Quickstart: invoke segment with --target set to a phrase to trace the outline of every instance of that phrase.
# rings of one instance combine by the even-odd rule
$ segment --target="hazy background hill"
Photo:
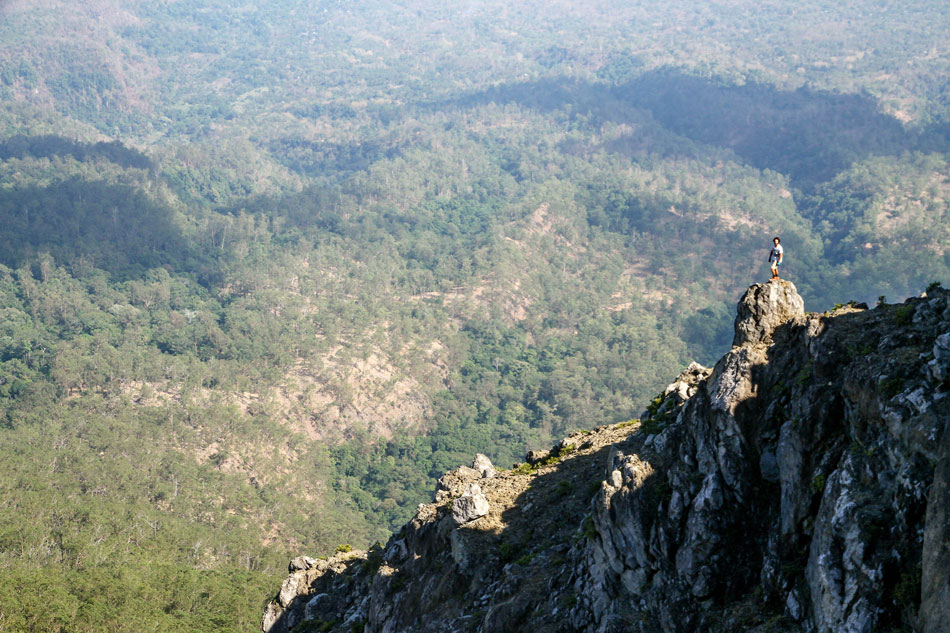
[[[948,8],[879,2],[663,4],[528,2],[409,3],[216,0],[13,2],[0,7],[0,631],[251,630],[289,555],[381,539],[430,495],[431,478],[483,451],[503,467],[570,430],[631,418],[690,360],[711,361],[731,343],[732,303],[749,282],[765,279],[768,239],[780,233],[788,252],[787,272],[814,311],[848,299],[902,298],[948,275]]]

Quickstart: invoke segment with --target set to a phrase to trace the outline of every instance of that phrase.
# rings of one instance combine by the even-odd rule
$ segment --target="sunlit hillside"
[[[0,602],[0,631],[250,631],[289,556],[381,540],[431,495],[430,480],[482,451],[503,468],[574,430],[637,417],[667,380],[693,359],[708,363],[731,345],[734,300],[751,282],[766,280],[769,238],[781,234],[788,258],[783,269],[814,311],[845,301],[894,301],[950,277],[948,40],[950,7],[876,2],[714,3],[439,2],[174,0],[10,1],[0,4]]]

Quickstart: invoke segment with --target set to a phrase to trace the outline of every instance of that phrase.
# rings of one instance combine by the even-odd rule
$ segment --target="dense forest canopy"
[[[873,302],[901,298],[950,277],[950,138],[950,9],[940,3],[846,2],[460,2],[168,0],[9,1],[0,6],[0,422],[0,631],[234,631],[255,629],[261,605],[290,556],[381,540],[431,494],[431,479],[483,452],[503,467],[574,429],[634,418],[687,362],[715,360],[730,345],[734,300],[752,281],[764,280],[769,237],[781,234],[788,258],[784,269],[814,311],[851,299]]]

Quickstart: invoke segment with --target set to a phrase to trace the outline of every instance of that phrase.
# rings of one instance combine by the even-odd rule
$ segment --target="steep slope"
[[[420,505],[416,517],[385,545],[365,552],[341,552],[329,560],[295,559],[281,590],[264,614],[263,631],[384,631],[865,631],[907,628],[934,633],[950,626],[947,497],[950,444],[944,431],[950,414],[950,292],[937,288],[897,306],[843,306],[832,313],[807,314],[793,284],[784,282],[752,285],[740,301],[733,348],[710,370],[692,364],[649,408],[644,419],[571,435],[548,453],[529,452],[527,464],[498,473],[482,458],[441,478],[434,503]]]

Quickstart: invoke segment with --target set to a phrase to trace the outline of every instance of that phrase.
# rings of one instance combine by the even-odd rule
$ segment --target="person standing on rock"
[[[773,238],[773,246],[770,252],[769,258],[771,274],[772,274],[770,281],[774,281],[779,280],[778,270],[783,261],[784,253],[780,238],[777,236]]]

